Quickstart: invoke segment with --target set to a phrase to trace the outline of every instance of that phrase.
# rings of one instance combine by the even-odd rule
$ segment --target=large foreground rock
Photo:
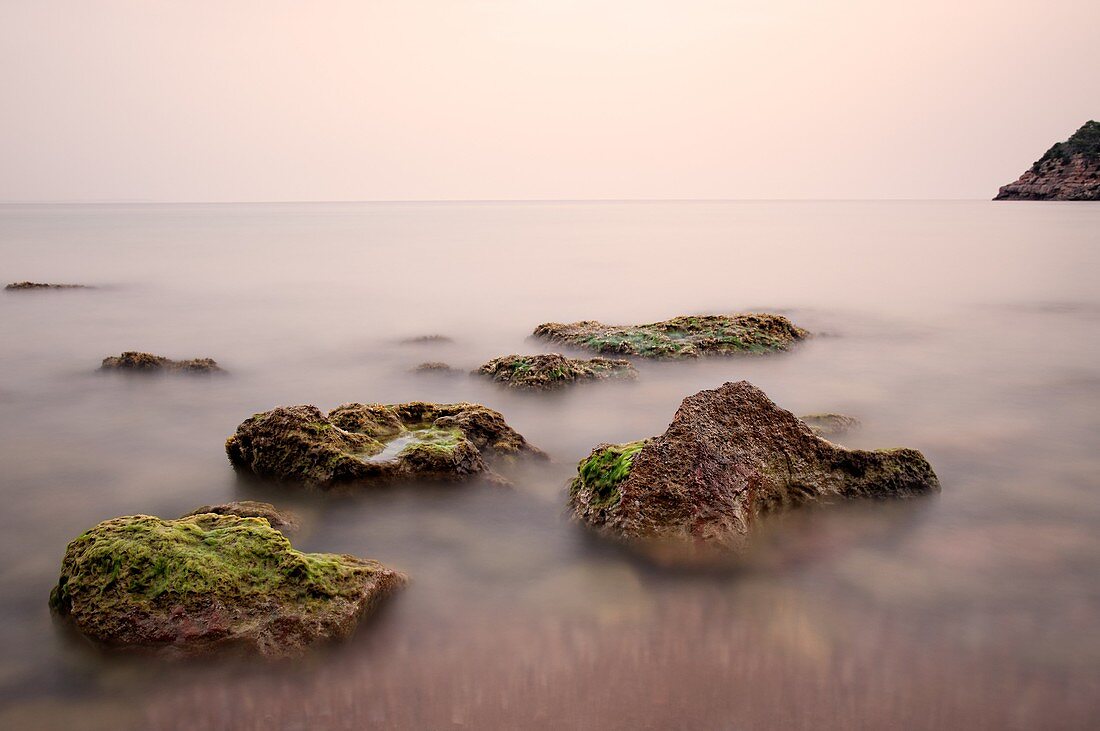
[[[708,354],[759,354],[787,350],[796,342],[808,337],[808,333],[781,315],[762,313],[748,313],[733,315],[682,316],[669,320],[634,326],[607,325],[594,321],[584,321],[567,324],[545,323],[535,329],[534,336],[599,352],[654,358],[693,358]]]
[[[302,553],[293,549],[288,539],[261,518],[243,518],[231,515],[200,514],[171,521],[143,515],[116,518],[97,525],[71,542],[66,551],[58,584],[51,593],[50,606],[90,639],[112,646],[155,649],[194,654],[233,646],[275,657],[296,655],[315,642],[349,636],[362,616],[384,596],[403,585],[406,577],[375,562],[348,555]]]
[[[493,359],[477,369],[475,375],[487,376],[494,381],[512,388],[535,390],[548,390],[581,382],[610,379],[628,380],[637,378],[637,369],[626,359],[593,358],[589,359],[572,359],[556,353],[530,355],[510,355]]]
[[[472,403],[444,404],[414,402],[402,404],[345,404],[324,415],[316,406],[304,405],[277,408],[254,416],[242,423],[226,443],[227,455],[235,467],[261,477],[325,487],[349,483],[382,483],[408,479],[461,480],[482,473],[491,479],[500,480],[489,468],[492,461],[526,455],[543,455],[505,422],[500,413]]]
[[[99,370],[147,373],[166,373],[170,372],[189,373],[224,373],[223,369],[211,358],[200,358],[176,361],[165,357],[143,352],[127,351],[118,356],[104,357]]]
[[[789,412],[776,406],[761,390],[743,380],[685,398],[664,435],[623,445],[600,445],[581,464],[570,489],[570,504],[577,518],[609,534],[629,540],[700,548],[743,549],[749,532],[763,515],[819,499],[909,497],[939,490],[939,480],[921,453],[910,448],[869,451],[844,449],[814,435],[809,427]]]
[[[1014,182],[1000,188],[994,200],[1049,200],[1072,201],[1100,201],[1100,122],[1088,121],[1064,142],[1056,143],[1038,160]]]

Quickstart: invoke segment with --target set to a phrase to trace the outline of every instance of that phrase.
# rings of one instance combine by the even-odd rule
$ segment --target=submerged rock
[[[664,435],[621,445],[600,445],[581,464],[570,488],[570,505],[578,519],[609,534],[629,540],[700,549],[711,547],[736,551],[743,548],[748,534],[762,515],[820,499],[871,497],[909,497],[939,490],[939,480],[921,453],[913,449],[847,450],[814,435],[809,427],[789,412],[776,406],[761,390],[743,380],[685,398]]]
[[[1054,144],[1048,151],[1014,182],[1000,188],[994,200],[1050,200],[1073,201],[1100,201],[1100,122],[1088,121],[1065,141]]]
[[[414,372],[421,373],[452,374],[459,373],[458,369],[454,368],[447,363],[439,361],[422,362],[412,369]]]
[[[188,513],[182,517],[206,514],[233,515],[240,517],[248,517],[263,518],[275,529],[285,533],[297,530],[298,526],[297,517],[292,513],[281,511],[270,503],[246,500],[244,501],[232,501],[224,504],[202,506]]]
[[[469,403],[445,404],[416,402],[392,405],[351,403],[339,407],[324,415],[316,406],[303,405],[279,408],[253,416],[241,424],[226,443],[227,455],[235,467],[262,477],[326,487],[344,483],[381,483],[407,479],[460,480],[482,473],[491,479],[500,480],[488,467],[491,461],[523,455],[543,455],[505,422],[501,414],[483,406]]]
[[[6,285],[5,290],[14,291],[51,289],[63,290],[80,289],[91,289],[95,288],[88,285],[76,284],[43,283],[24,281],[22,282],[17,282]]]
[[[859,428],[861,424],[859,420],[854,417],[835,413],[820,413],[800,416],[799,419],[805,423],[816,435],[824,438],[839,437]]]
[[[796,326],[784,316],[764,313],[749,313],[733,315],[682,316],[665,321],[633,326],[606,325],[595,321],[582,321],[569,324],[545,323],[535,329],[534,336],[603,353],[612,353],[653,358],[692,358],[708,354],[758,354],[787,350],[796,342],[809,336],[808,332]]]
[[[445,344],[453,342],[452,338],[439,334],[430,334],[405,338],[400,341],[403,344],[421,345],[438,344]]]
[[[68,544],[59,581],[50,596],[50,606],[90,639],[112,646],[156,649],[193,654],[234,646],[274,657],[297,655],[314,642],[350,636],[361,616],[387,594],[403,585],[407,578],[377,562],[348,555],[301,553],[263,519],[204,513],[171,521],[141,514],[104,521]]]
[[[487,376],[494,381],[515,388],[545,390],[583,381],[610,379],[636,379],[637,371],[629,361],[621,359],[593,358],[585,360],[568,358],[559,353],[531,355],[511,355],[493,359],[476,370],[473,374]]]
[[[214,373],[222,373],[226,372],[211,358],[201,358],[176,361],[165,357],[142,352],[127,351],[118,356],[111,356],[103,359],[100,370],[112,370],[151,373],[156,372]]]

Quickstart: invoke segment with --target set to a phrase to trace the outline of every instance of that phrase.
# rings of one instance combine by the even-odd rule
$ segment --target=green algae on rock
[[[165,373],[169,372],[190,373],[222,373],[226,372],[211,358],[201,358],[177,361],[165,357],[137,351],[127,351],[118,356],[111,356],[103,359],[100,370],[107,371],[120,371],[146,373]]]
[[[569,503],[577,518],[600,531],[636,545],[658,545],[681,552],[739,551],[745,548],[749,532],[763,515],[815,500],[867,497],[874,498],[909,497],[940,490],[938,479],[922,453],[911,449],[847,450],[815,435],[809,427],[789,412],[776,406],[761,390],[743,380],[685,398],[664,435],[622,445],[600,445],[580,465],[570,488]]]
[[[456,481],[482,474],[492,480],[503,481],[488,467],[490,462],[525,455],[543,455],[505,422],[501,413],[472,403],[444,404],[412,402],[403,404],[345,404],[324,415],[316,406],[303,405],[277,408],[254,416],[243,422],[226,442],[226,452],[234,467],[261,477],[323,487],[354,483],[383,483],[411,479]]]
[[[214,505],[204,505],[181,517],[188,517],[201,514],[234,515],[240,517],[252,517],[265,519],[275,529],[285,533],[297,530],[298,526],[298,520],[295,514],[280,510],[270,503],[248,500],[230,502]]]
[[[795,343],[809,336],[808,332],[796,326],[784,316],[765,313],[746,313],[730,315],[682,316],[659,322],[629,326],[608,325],[595,321],[584,321],[567,324],[545,323],[535,328],[534,335],[554,342],[560,342],[602,353],[611,353],[651,358],[673,359],[692,358],[710,354],[760,354],[787,350]]]
[[[860,421],[854,417],[835,413],[819,413],[804,415],[799,417],[816,435],[825,438],[830,438],[842,436],[860,427]]]
[[[350,636],[360,618],[382,598],[405,583],[406,577],[373,561],[348,555],[301,553],[264,519],[204,513],[170,521],[140,514],[104,521],[71,542],[66,550],[58,583],[50,595],[50,606],[91,640],[110,646],[166,650],[182,654],[196,654],[234,646],[272,657],[297,656],[313,643]]]
[[[494,381],[512,388],[546,390],[584,381],[611,379],[633,379],[637,377],[637,370],[629,361],[622,359],[594,358],[590,359],[572,359],[556,353],[531,355],[512,355],[496,358],[478,368],[473,374],[490,377]]]

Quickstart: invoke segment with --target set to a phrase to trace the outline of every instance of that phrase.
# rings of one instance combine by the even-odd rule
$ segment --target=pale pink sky
[[[4,0],[0,6],[0,200],[161,200],[166,201],[673,198],[989,198],[1047,148],[1100,112],[1100,0],[854,0],[847,2],[703,0],[472,0],[312,1]]]

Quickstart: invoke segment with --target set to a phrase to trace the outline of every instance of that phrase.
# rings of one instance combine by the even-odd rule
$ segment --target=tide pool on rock
[[[630,380],[637,378],[637,370],[628,360],[603,358],[581,359],[568,358],[556,353],[530,355],[512,355],[496,358],[478,368],[473,375],[488,376],[492,380],[512,388],[535,390],[548,390],[580,382],[611,379]]]
[[[313,405],[281,407],[255,415],[241,424],[226,443],[226,453],[235,467],[260,477],[321,487],[349,484],[383,483],[413,479],[459,481],[480,474],[499,483],[504,480],[490,469],[490,463],[526,455],[543,456],[541,451],[532,446],[506,423],[502,415],[481,405],[468,403],[444,404],[414,402],[402,404],[345,404],[325,414]]]
[[[406,583],[405,576],[376,562],[348,555],[299,552],[263,518],[205,513],[172,520],[143,515],[127,516],[104,521],[71,542],[66,549],[59,581],[50,596],[50,607],[90,639],[109,646],[167,651],[179,654],[198,654],[235,647],[272,657],[295,656],[316,642],[350,636],[360,618],[385,596]]]
[[[847,450],[821,438],[791,413],[776,406],[761,390],[743,380],[685,398],[664,435],[620,445],[600,445],[580,463],[568,495],[575,517],[604,533],[644,547],[671,548],[670,554],[708,553],[714,548],[735,553],[745,549],[749,532],[763,515],[821,499],[911,497],[940,490],[938,479],[923,455],[914,449]]]
[[[560,342],[601,353],[611,353],[649,358],[668,359],[694,358],[711,354],[761,354],[787,350],[798,341],[809,337],[809,333],[795,325],[784,316],[765,313],[746,313],[731,315],[680,316],[668,320],[640,325],[608,325],[595,321],[581,321],[568,324],[545,323],[535,328],[534,336],[554,342]]]

